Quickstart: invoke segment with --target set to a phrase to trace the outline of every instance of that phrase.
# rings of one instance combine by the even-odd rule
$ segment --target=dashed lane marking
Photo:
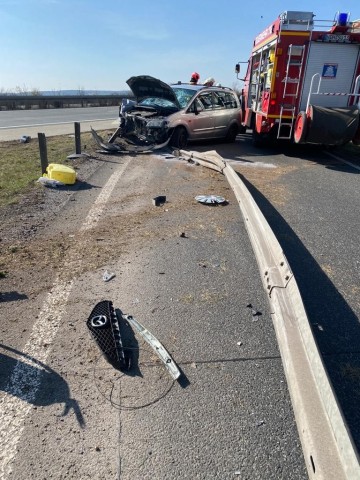
[[[82,260],[77,258],[75,253],[70,252],[65,259],[52,288],[45,300],[39,315],[33,326],[30,336],[23,350],[23,356],[16,364],[0,401],[0,436],[1,440],[0,463],[0,480],[6,480],[11,473],[17,452],[17,446],[25,427],[25,420],[35,399],[40,385],[42,368],[40,364],[45,364],[51,351],[52,345],[66,312],[66,305],[73,286],[73,281],[63,282],[61,273],[66,271],[65,265],[69,263],[74,266]],[[117,171],[113,173],[92,206],[84,222],[80,228],[80,233],[95,227],[118,181],[125,171],[132,158],[128,158]],[[85,246],[86,236],[84,235],[80,240]]]

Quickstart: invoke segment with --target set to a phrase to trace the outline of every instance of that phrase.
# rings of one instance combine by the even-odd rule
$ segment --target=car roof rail
[[[181,85],[190,85],[204,88],[215,89],[221,89],[225,90],[234,91],[231,87],[221,86],[223,85],[215,86],[217,85],[210,86],[206,86],[202,84],[193,84],[189,82],[185,82],[179,81],[178,82],[169,84],[172,86]]]

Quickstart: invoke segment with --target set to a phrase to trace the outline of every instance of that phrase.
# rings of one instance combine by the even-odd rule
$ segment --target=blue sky
[[[313,11],[317,19],[332,20],[338,10],[351,12],[351,20],[360,18],[360,0],[328,0],[315,7],[315,1],[269,1],[259,0],[252,2],[208,0],[204,2],[185,0],[135,0],[131,2],[123,0],[0,0],[0,59],[0,91],[14,90],[17,85],[21,88],[47,90],[83,89],[90,90],[118,90],[127,89],[126,80],[133,75],[147,74],[161,79],[166,82],[189,81],[191,72],[198,71],[202,80],[211,75],[221,84],[234,87],[236,83],[234,68],[236,62],[248,59],[254,37],[286,10]]]

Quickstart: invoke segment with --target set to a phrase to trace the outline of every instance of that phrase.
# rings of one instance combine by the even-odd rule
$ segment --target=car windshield
[[[181,108],[185,108],[193,97],[197,92],[195,90],[191,89],[184,88],[180,88],[176,87],[178,88],[173,88],[174,91]]]
[[[166,107],[170,107],[173,108],[177,106],[172,102],[166,99],[155,97],[149,97],[139,102],[139,105],[154,106],[154,107],[158,106],[168,108]]]

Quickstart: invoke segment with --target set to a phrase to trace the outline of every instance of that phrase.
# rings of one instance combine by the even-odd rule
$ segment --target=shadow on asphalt
[[[16,291],[11,291],[7,292],[0,292],[0,303],[3,302],[9,302],[13,301],[24,300],[28,299],[28,296],[26,294],[22,294]]]
[[[359,407],[360,393],[360,326],[358,318],[334,285],[325,274],[319,265],[292,229],[279,213],[263,195],[247,180],[243,176],[239,175],[255,200],[264,215],[280,244],[295,276],[312,329],[313,333],[323,357],[324,363],[358,450],[360,451],[360,411]]]
[[[252,146],[251,134],[243,134],[238,136],[235,143],[226,143],[220,140],[214,141],[193,142],[189,145],[188,150],[194,149],[200,152],[204,152],[210,150],[214,150],[225,159],[235,161],[250,163],[256,162],[257,157],[264,157],[285,156],[291,158],[298,159],[322,165],[326,168],[333,170],[351,174],[360,174],[360,171],[350,165],[340,162],[329,155],[334,154],[360,166],[359,159],[347,151],[345,147],[327,147],[309,144],[305,145],[294,144],[287,142],[279,142],[259,148]],[[253,162],[250,157],[254,157]]]
[[[0,363],[1,367],[0,382],[0,390],[18,398],[35,406],[47,406],[58,403],[63,403],[65,404],[62,416],[66,415],[73,409],[77,420],[81,428],[85,428],[85,422],[80,408],[78,402],[70,397],[70,390],[66,381],[57,373],[49,367],[36,359],[13,348],[0,344],[0,348],[17,356],[24,358],[24,361],[5,354],[0,352]],[[18,372],[24,382],[22,386],[19,381],[15,386],[10,384],[10,379],[14,372]],[[28,385],[40,378],[40,386],[37,392],[32,392]]]

